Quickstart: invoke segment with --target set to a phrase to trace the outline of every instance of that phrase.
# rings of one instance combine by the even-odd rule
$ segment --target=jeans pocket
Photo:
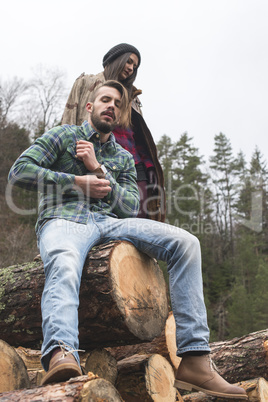
[[[37,242],[39,248],[39,240],[42,232],[45,226],[50,222],[51,222],[51,219],[47,219],[45,220],[40,224],[42,225],[38,228],[37,235]]]

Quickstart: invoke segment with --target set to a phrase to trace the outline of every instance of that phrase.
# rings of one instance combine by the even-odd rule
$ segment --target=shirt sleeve
[[[108,202],[112,204],[113,208],[113,212],[120,218],[125,218],[136,217],[138,213],[139,209],[139,200],[140,200],[138,187],[136,181],[136,173],[134,161],[133,157],[129,156],[125,162],[124,169],[120,173],[116,180],[109,171],[106,175],[106,177],[110,182],[112,190],[107,197]]]
[[[48,186],[59,186],[62,188],[70,188],[74,183],[75,176],[72,174],[54,171],[51,168],[65,148],[65,133],[63,127],[56,127],[46,133],[35,141],[36,142],[20,155],[11,168],[8,178],[10,184],[18,185],[28,190],[38,190],[43,191]]]

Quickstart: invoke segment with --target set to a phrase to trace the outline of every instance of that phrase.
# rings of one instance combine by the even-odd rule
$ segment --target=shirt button
[[[113,166],[114,171],[116,168],[116,166]]]
[[[96,134],[96,138],[99,138],[99,134]]]

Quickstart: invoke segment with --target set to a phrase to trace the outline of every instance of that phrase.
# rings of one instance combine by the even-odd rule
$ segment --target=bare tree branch
[[[18,77],[14,77],[8,81],[2,82],[0,80],[0,106],[1,110],[0,119],[2,126],[6,124],[8,118],[15,107],[18,103],[18,101],[28,88],[28,84]]]

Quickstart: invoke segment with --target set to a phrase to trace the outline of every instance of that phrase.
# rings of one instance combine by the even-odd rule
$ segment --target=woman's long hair
[[[110,63],[104,68],[104,76],[106,80],[115,80],[119,81],[118,78],[120,74],[123,70],[128,60],[132,53],[131,51],[120,56]],[[134,69],[133,74],[126,79],[121,82],[127,91],[128,95],[129,101],[128,113],[125,114],[125,118],[122,117],[120,121],[120,126],[127,127],[131,126],[131,104],[132,100],[133,84],[136,78],[137,74],[137,69]]]
[[[106,80],[118,80],[118,78],[120,74],[123,70],[132,53],[128,52],[129,53],[125,53],[117,58],[106,66],[104,70],[104,75]],[[137,74],[137,69],[134,69],[133,74],[129,77],[122,81],[121,82],[127,90],[128,92],[129,97],[131,100],[132,90],[133,84],[136,78]]]

